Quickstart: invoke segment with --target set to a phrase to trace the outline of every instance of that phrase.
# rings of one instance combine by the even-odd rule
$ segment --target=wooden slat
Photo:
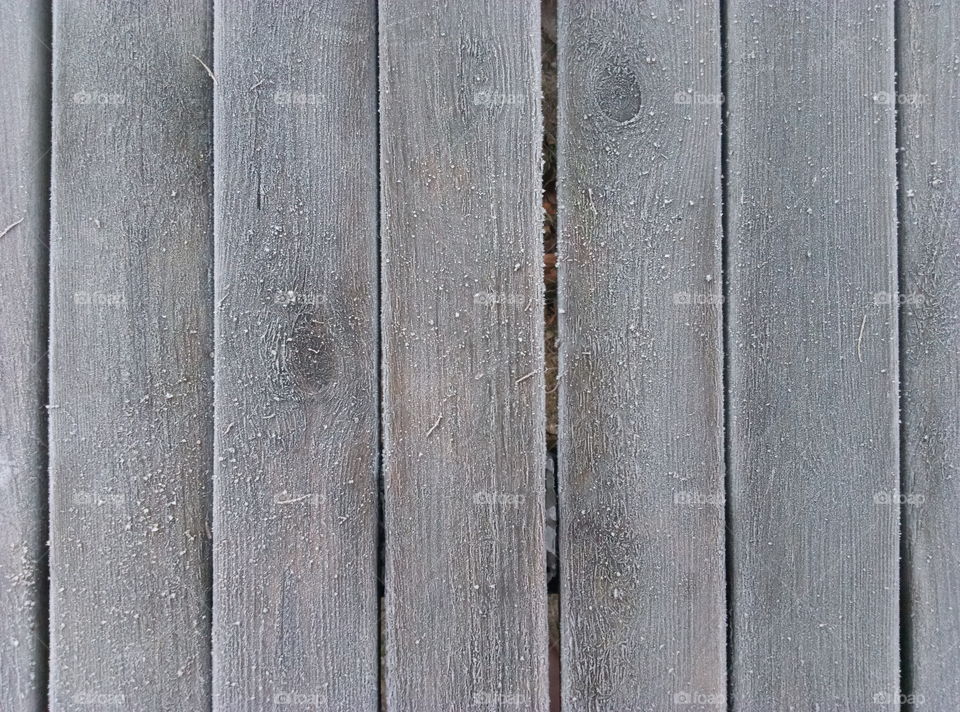
[[[387,701],[390,712],[455,709],[546,710],[548,687],[544,534],[544,439],[540,169],[539,3],[535,1],[438,3],[404,0],[380,4],[380,62],[382,209],[382,294],[386,559]]]
[[[49,76],[48,9],[41,3],[5,3],[0,8],[0,131],[5,139],[0,144],[0,709],[11,712],[39,712],[45,708],[46,641],[45,577],[43,564],[46,514],[42,406],[45,395],[46,347],[44,329],[46,314],[46,263],[48,187],[47,181]]]
[[[904,676],[912,680],[912,700],[920,710],[952,712],[960,703],[960,453],[960,197],[960,71],[957,65],[960,12],[956,4],[907,1],[898,4],[899,114],[901,118],[901,196],[902,292],[897,300],[902,305],[904,441],[904,515],[908,576],[905,583],[911,617],[902,623],[908,628]]]
[[[733,0],[727,3],[728,151],[729,390],[730,526],[732,533],[732,709],[759,711],[777,708],[864,710],[898,695],[898,510],[897,311],[877,296],[896,292],[895,109],[874,97],[893,90],[893,3]]]
[[[216,383],[214,709],[256,711],[290,704],[291,708],[374,711],[378,701],[377,610],[377,287],[376,12],[373,0],[320,3],[216,3]]]
[[[60,0],[54,6],[53,151],[51,224],[50,455],[51,499],[51,709],[201,710],[209,705],[209,513],[212,319],[211,280],[211,82],[196,56],[210,62],[212,35],[210,4],[204,0],[159,0],[149,3]]]
[[[652,3],[562,0],[559,4],[559,261],[561,358],[559,461],[563,700],[567,710],[671,710],[674,704],[722,704],[725,692],[722,370],[719,9],[713,0],[682,4],[661,0]]]

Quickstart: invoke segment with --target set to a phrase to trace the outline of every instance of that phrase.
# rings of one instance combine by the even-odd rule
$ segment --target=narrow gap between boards
[[[909,510],[907,497],[909,488],[905,458],[906,420],[904,416],[904,364],[905,342],[903,326],[904,301],[898,298],[897,327],[897,381],[898,385],[897,402],[899,427],[898,438],[898,453],[900,513],[898,549],[899,557],[898,581],[899,637],[898,641],[900,678],[898,688],[902,712],[912,712],[914,687],[912,672],[911,587],[910,550],[907,532]],[[896,178],[895,213],[897,261],[897,285],[898,295],[907,294],[903,237],[900,227],[904,212],[904,198],[901,188],[903,184],[903,168],[899,146],[905,146],[901,108],[894,100],[894,155]],[[893,1],[893,97],[901,97],[901,50],[896,38],[900,36],[902,6],[898,0]]]
[[[376,307],[376,337],[375,341],[376,371],[377,454],[375,468],[377,495],[376,556],[376,594],[377,616],[376,639],[378,658],[377,672],[378,676],[378,709],[386,712],[387,692],[386,688],[387,666],[385,565],[386,560],[385,493],[383,454],[384,450],[383,371],[384,356],[383,349],[382,282],[383,274],[382,244],[381,240],[382,208],[381,116],[380,107],[380,1],[374,2],[373,18],[374,24],[374,82],[375,102],[377,106],[375,145],[376,167],[376,231],[374,260],[376,267],[375,303]]]
[[[216,243],[218,220],[216,213],[216,128],[217,114],[215,94],[215,84],[211,83],[209,97],[209,135],[210,157],[208,177],[212,204],[210,214],[210,231],[207,243],[209,272],[209,281],[207,287],[207,298],[213,307],[211,314],[209,359],[207,365],[211,388],[207,432],[208,441],[211,445],[210,479],[205,506],[205,518],[206,530],[209,534],[208,554],[205,558],[204,574],[207,585],[204,592],[204,604],[208,612],[206,636],[208,644],[208,668],[210,672],[205,682],[209,711],[213,712],[215,688],[214,683],[215,666],[214,629],[216,618],[214,549],[217,542],[214,518],[216,478],[214,474],[217,462],[216,405],[217,390],[216,367],[216,337],[219,311],[216,296]],[[212,1],[208,6],[208,19],[210,35],[210,65],[215,73],[218,69],[216,61],[216,10]]]
[[[557,74],[557,0],[541,0],[541,86],[543,125],[542,148],[543,261],[544,297],[544,372],[546,417],[545,528],[549,647],[548,652],[551,710],[560,710],[560,626],[558,526],[559,516],[557,489],[558,382],[559,378],[558,363],[559,334],[558,330],[557,221],[557,109],[558,97]]]
[[[734,565],[732,531],[732,486],[730,420],[730,265],[729,247],[732,233],[730,216],[728,151],[729,87],[729,76],[727,64],[728,18],[726,1],[719,0],[719,59],[721,95],[724,99],[721,104],[720,137],[721,246],[721,263],[723,296],[721,309],[723,426],[724,492],[724,566],[726,634],[725,657],[726,686],[725,690],[727,709],[733,709],[735,696],[733,665],[735,654],[735,608]]]
[[[42,351],[40,387],[37,404],[39,408],[38,423],[40,441],[38,459],[39,528],[38,550],[41,557],[37,564],[37,583],[36,610],[39,624],[35,633],[40,642],[36,664],[39,702],[43,710],[49,708],[49,681],[51,677],[50,636],[50,497],[51,489],[49,461],[49,418],[50,396],[49,380],[50,370],[49,358],[50,332],[50,251],[51,221],[50,200],[44,200],[40,223],[41,234],[47,238],[39,249],[38,272],[40,301],[37,324]],[[45,100],[42,113],[46,118],[39,129],[39,144],[49,149],[41,160],[42,164],[41,175],[46,179],[41,195],[50,196],[52,183],[52,148],[53,52],[49,49],[49,62],[46,66],[47,77]],[[42,10],[42,31],[48,49],[53,47],[53,7],[47,3]]]

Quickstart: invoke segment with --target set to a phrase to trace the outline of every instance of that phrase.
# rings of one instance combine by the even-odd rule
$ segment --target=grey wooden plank
[[[874,97],[894,90],[893,3],[733,0],[726,4],[727,139],[729,435],[732,596],[732,710],[807,709],[864,710],[898,695],[898,508],[894,502],[898,492],[897,311],[876,298],[896,291],[895,108]]]
[[[54,3],[53,136],[50,270],[50,404],[51,710],[111,709],[144,710],[204,709],[210,704],[209,603],[211,545],[209,530],[212,407],[211,159],[212,83],[196,57],[210,61],[212,34],[210,4],[204,0],[162,0],[146,3],[105,0],[59,0]]]
[[[561,354],[559,460],[563,709],[590,710],[716,709],[725,699],[725,620],[720,138],[720,60],[719,7],[713,0],[636,2],[560,0],[559,7],[559,293]]]
[[[898,54],[899,80],[897,106],[901,128],[901,293],[897,299],[902,311],[902,400],[904,427],[904,526],[907,557],[907,600],[912,616],[904,621],[908,634],[904,674],[912,681],[911,700],[925,710],[955,710],[960,702],[960,517],[960,313],[960,67],[960,8],[955,4],[906,0],[898,5]]]
[[[378,403],[376,16],[374,0],[329,3],[216,3],[216,382],[214,706],[218,711],[259,710],[290,704],[304,708],[373,712],[378,701],[377,514]]]
[[[0,709],[11,712],[39,711],[45,708],[46,644],[45,569],[46,514],[42,406],[45,396],[46,350],[45,338],[48,181],[47,175],[49,95],[49,10],[40,3],[0,2],[0,66],[0,131],[5,138],[0,145],[0,613]]]
[[[541,227],[539,2],[426,3],[404,0],[380,4],[381,179],[383,391],[386,567],[387,707],[391,712],[464,709],[545,711],[548,707],[547,640],[544,532],[544,415]]]

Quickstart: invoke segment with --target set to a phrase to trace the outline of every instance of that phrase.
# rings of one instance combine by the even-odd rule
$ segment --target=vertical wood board
[[[902,384],[904,475],[902,506],[907,559],[905,589],[910,617],[904,621],[906,650],[904,675],[912,682],[912,689],[905,690],[918,709],[948,712],[960,702],[960,448],[960,161],[960,14],[955,4],[906,1],[898,4],[898,81],[896,104],[900,119],[901,209],[901,291],[896,300],[902,312]]]
[[[45,590],[46,482],[42,408],[46,390],[46,266],[48,237],[49,73],[49,10],[40,3],[6,3],[0,6],[0,56],[4,70],[0,76],[0,131],[5,138],[0,146],[0,612],[0,708],[14,712],[39,712],[44,708],[47,651]]]
[[[378,367],[377,238],[376,8],[372,0],[332,3],[217,3],[216,8],[216,384],[214,709],[228,712],[284,707],[375,712],[378,700],[377,525]]]
[[[407,0],[380,4],[381,217],[387,665],[387,707],[391,712],[450,709],[546,710],[548,687],[544,532],[544,419],[541,214],[539,2],[424,3]]]
[[[876,97],[893,91],[893,3],[821,3],[802,0],[774,5],[753,0],[734,0],[726,5],[728,273],[729,307],[729,434],[732,595],[732,710],[766,711],[775,705],[858,711],[898,696],[898,514],[897,309],[883,298],[897,290],[894,107]]]
[[[212,31],[210,5],[200,0],[160,0],[148,3],[58,0],[54,3],[53,136],[50,271],[50,405],[51,711],[117,707],[127,710],[204,709],[210,705],[210,530],[212,287],[211,260],[211,81],[198,58],[210,63]]]
[[[590,3],[561,0],[559,7],[559,258],[561,359],[559,461],[563,705],[570,710],[644,710],[723,705],[725,694],[724,518],[720,141],[720,62],[719,9],[716,2]]]

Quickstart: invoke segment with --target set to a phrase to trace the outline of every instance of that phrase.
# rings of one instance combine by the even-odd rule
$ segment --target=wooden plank
[[[960,124],[960,70],[957,63],[960,14],[956,5],[907,0],[898,5],[898,63],[900,80],[896,107],[901,119],[901,200],[902,290],[897,300],[902,312],[904,456],[903,508],[907,558],[906,596],[911,618],[903,622],[907,629],[905,657],[906,699],[928,710],[956,710],[960,694],[960,523],[960,353]]]
[[[876,295],[896,292],[895,108],[873,98],[894,88],[893,1],[825,3],[803,0],[774,4],[758,0],[732,0],[726,5],[728,102],[728,315],[730,512],[732,585],[732,710],[760,710],[792,705],[807,709],[864,710],[898,695],[898,513],[897,310],[877,302]]]
[[[148,3],[58,0],[54,5],[53,138],[51,227],[50,450],[51,504],[51,710],[122,708],[126,710],[204,709],[210,705],[209,604],[210,575],[209,486],[212,459],[211,147],[212,114],[211,81],[198,59],[210,62],[212,35],[210,4],[204,0],[160,0]]]
[[[46,274],[49,186],[47,177],[49,89],[49,12],[41,3],[9,3],[0,8],[0,63],[5,69],[0,75],[0,130],[5,139],[0,145],[0,612],[0,709],[21,712],[45,710],[46,664],[45,548],[46,534],[46,483],[42,407],[45,397],[46,347]]]
[[[391,712],[480,708],[491,710],[548,710],[544,512],[544,417],[541,224],[539,2],[428,3],[403,0],[380,5],[380,58],[382,221],[382,298],[387,649],[387,705]]]
[[[725,622],[720,140],[720,60],[718,3],[708,0],[691,3],[560,0],[559,7],[559,260],[561,359],[559,461],[563,701],[566,710],[671,710],[674,704],[723,704],[725,693]]]
[[[376,12],[374,0],[302,4],[216,3],[216,383],[214,697],[217,711],[261,710],[278,705],[373,712],[378,701],[377,508],[378,387],[377,290]]]

